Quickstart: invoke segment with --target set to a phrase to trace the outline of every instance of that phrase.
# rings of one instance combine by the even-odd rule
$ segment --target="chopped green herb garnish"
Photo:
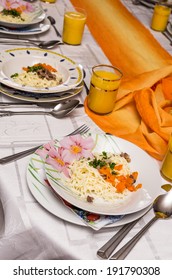
[[[20,12],[16,11],[18,10],[12,9],[10,10],[4,9],[2,10],[2,14],[7,15],[5,16],[10,15],[13,17],[20,17],[21,16]]]
[[[102,154],[105,159],[107,159],[107,154],[104,150],[102,153]]]
[[[37,72],[37,71],[45,68],[40,64],[41,65],[37,65],[33,66],[35,65],[31,66],[28,66],[27,68],[27,72]]]
[[[108,164],[110,165],[109,166],[111,170],[113,170],[116,164],[113,162]]]
[[[18,77],[18,75],[20,74],[16,73],[12,75],[11,74],[11,78],[13,78]]]

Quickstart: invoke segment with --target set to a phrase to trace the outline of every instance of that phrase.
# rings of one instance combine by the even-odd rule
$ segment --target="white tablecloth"
[[[33,260],[56,259],[76,259],[95,260],[99,259],[96,254],[98,249],[119,230],[119,227],[104,228],[98,231],[95,231],[85,226],[80,226],[66,221],[55,216],[42,207],[35,199],[30,192],[27,185],[26,176],[26,170],[29,160],[29,156],[14,162],[0,166],[0,198],[2,202],[4,213],[4,224],[0,221],[3,226],[0,232],[0,260],[14,259],[25,260],[31,259]],[[91,131],[100,131],[98,127],[91,121],[85,113],[83,108],[78,108],[70,116],[62,119],[56,119],[50,116],[17,116],[0,118],[0,157],[27,149],[41,143],[45,143],[59,135],[65,135],[82,124],[86,123],[90,127]],[[172,224],[172,220],[160,220],[153,225],[145,234],[133,249],[127,257],[128,260],[166,260],[172,259],[172,240],[171,236]],[[85,80],[89,88],[90,75],[92,66],[101,63],[110,63],[90,34],[88,29],[86,28],[81,46],[75,46],[63,45],[58,47],[54,50],[73,59],[75,61],[83,65],[86,71],[86,76]],[[42,5],[47,11],[47,15],[51,15],[55,17],[58,29],[62,34],[64,8],[72,4],[67,0],[57,0],[56,4],[51,5],[44,3]],[[140,6],[134,6],[130,0],[124,0],[122,1],[131,12],[149,28],[152,11]],[[142,218],[130,232],[122,243],[123,244],[127,241],[143,227],[153,216],[152,209],[147,215]],[[172,48],[167,39],[160,33],[151,30],[152,34],[159,40],[164,48],[172,54]],[[56,35],[52,27],[48,32],[29,37],[40,39],[56,39]],[[86,94],[84,88],[82,92],[77,97],[83,104]],[[0,93],[0,101],[16,101],[14,100]],[[10,46],[0,45],[1,50],[9,49],[16,46]]]

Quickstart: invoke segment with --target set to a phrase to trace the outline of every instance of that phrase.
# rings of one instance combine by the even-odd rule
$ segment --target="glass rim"
[[[112,65],[104,64],[100,64],[92,67],[92,71],[96,77],[97,77],[103,80],[108,81],[116,81],[120,80],[123,76],[123,75],[122,71],[118,68]],[[104,78],[100,76],[97,74],[96,75],[95,69],[99,67],[105,67],[110,68],[116,70],[117,70],[120,75],[119,74],[119,78],[114,79],[110,79]]]
[[[82,12],[87,18],[87,13],[85,9],[77,6],[75,6],[71,7],[72,8],[68,7],[70,8],[66,7],[64,13],[69,12],[79,12],[77,13]]]

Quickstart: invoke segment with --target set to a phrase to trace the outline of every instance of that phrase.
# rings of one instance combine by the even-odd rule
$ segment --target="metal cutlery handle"
[[[0,117],[10,116],[15,115],[39,115],[50,114],[50,112],[42,111],[21,111],[17,112],[9,111],[0,111]]]
[[[135,225],[144,215],[146,215],[149,210],[152,209],[152,204],[149,208],[142,216],[135,220],[123,226],[111,239],[100,248],[97,252],[98,255],[104,259],[108,259],[112,253],[123,239],[128,233]]]
[[[20,152],[16,154],[5,157],[1,159],[0,160],[0,164],[5,164],[15,160],[15,159],[19,159],[31,154],[35,152],[41,145],[37,146],[33,148]]]
[[[140,218],[130,223],[123,226],[112,238],[97,251],[97,255],[104,259],[108,259],[112,253],[119,244],[127,234],[134,226],[138,221]]]
[[[172,38],[170,34],[169,34],[167,30],[166,30],[161,33],[169,40],[171,46],[172,42]]]
[[[15,41],[19,42],[17,41],[24,42],[29,42],[40,43],[45,42],[41,40],[27,39],[20,39],[13,37],[9,38],[4,36],[1,36],[0,39],[4,39],[4,42],[6,39],[7,43],[9,41]]]
[[[52,25],[57,35],[57,36],[61,37],[61,35],[55,26],[56,25]]]
[[[28,149],[24,151],[17,153],[13,155],[7,156],[3,158],[0,159],[0,164],[4,164],[8,163],[17,159],[19,159],[31,154],[36,151],[39,147],[43,145],[44,144],[40,144],[40,145],[30,149]],[[86,125],[84,124],[82,125],[78,128],[76,129],[72,132],[66,135],[66,136],[75,135],[79,133],[81,134],[85,133],[89,131],[89,127]]]
[[[0,40],[0,44],[12,45],[16,44],[14,45],[21,45],[22,43],[32,45],[38,46],[40,44],[38,44],[34,42],[25,41],[21,41],[9,40],[10,41],[4,40]]]
[[[160,217],[156,216],[152,218],[138,233],[128,242],[120,249],[109,259],[112,260],[121,260],[125,259],[125,258],[129,253],[135,245],[143,235],[148,229],[148,228]]]
[[[24,102],[0,102],[0,107],[4,107],[15,106],[23,106],[21,105],[30,106],[39,106],[39,103]]]

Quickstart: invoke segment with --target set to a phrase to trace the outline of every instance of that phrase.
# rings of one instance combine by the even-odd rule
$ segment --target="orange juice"
[[[46,2],[52,4],[50,3],[55,3],[57,1],[55,0],[41,0],[42,2]]]
[[[161,32],[165,30],[167,25],[168,21],[171,11],[172,10],[168,7],[161,5],[155,5],[154,11],[151,24],[151,28],[157,31],[161,31]]]
[[[81,44],[85,24],[86,20],[86,15],[83,9],[78,9],[78,11],[70,11],[66,12],[64,16],[63,31],[63,42],[73,45],[77,45]]]
[[[89,93],[88,98],[88,107],[93,111],[96,113],[101,114],[105,114],[109,113],[113,110],[115,103],[116,98],[117,90],[120,84],[122,73],[117,69],[116,68],[113,72],[114,68],[113,66],[109,66],[101,65],[103,66],[93,67],[93,74],[91,80]],[[119,72],[116,71],[118,70]]]
[[[169,142],[167,154],[166,155],[161,168],[161,173],[164,178],[172,182],[172,134],[169,141]]]

